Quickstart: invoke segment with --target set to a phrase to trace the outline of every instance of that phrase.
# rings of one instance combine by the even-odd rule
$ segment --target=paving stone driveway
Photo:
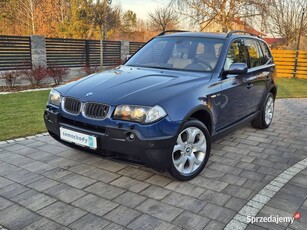
[[[267,130],[256,130],[250,127],[246,127],[231,134],[213,144],[212,155],[206,168],[197,178],[185,183],[175,181],[166,175],[158,173],[148,168],[104,159],[101,157],[70,149],[58,143],[48,136],[42,136],[10,143],[0,143],[0,225],[9,229],[120,229],[126,228],[135,229],[223,229],[242,207],[267,184],[286,169],[307,157],[307,99],[289,99],[287,100],[277,100],[275,118],[271,127]],[[305,169],[291,180],[264,206],[257,216],[280,213],[291,217],[295,211],[300,210],[303,218],[291,225],[260,224],[248,225],[246,229],[307,229],[307,170]]]

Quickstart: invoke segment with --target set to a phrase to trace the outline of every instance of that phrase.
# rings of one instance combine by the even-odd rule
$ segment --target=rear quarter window
[[[268,47],[264,42],[260,41],[259,42],[263,55],[263,57],[261,63],[262,64],[266,64],[272,60],[272,56]]]

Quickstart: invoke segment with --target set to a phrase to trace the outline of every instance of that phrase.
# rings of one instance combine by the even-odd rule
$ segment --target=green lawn
[[[278,89],[277,98],[307,98],[307,79],[279,78],[277,78]]]
[[[44,91],[26,92],[8,94],[6,95],[0,95],[0,141],[3,140],[12,139],[36,134],[41,133],[46,131],[43,120],[43,114],[49,92],[49,90]]]
[[[4,95],[0,95],[0,141],[10,139],[46,132],[45,126],[43,120],[43,114],[47,99],[49,90],[44,91],[24,92]],[[277,97],[280,98],[298,98],[307,97],[307,79],[300,79],[278,78],[278,83],[279,87]]]

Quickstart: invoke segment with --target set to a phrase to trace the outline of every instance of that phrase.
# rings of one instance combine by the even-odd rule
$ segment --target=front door
[[[223,129],[234,124],[248,115],[248,110],[251,99],[251,86],[249,82],[251,75],[248,73],[244,74],[236,75],[232,74],[229,74],[223,78],[222,83],[222,90],[219,96],[220,97],[219,104],[220,102],[219,119],[217,130]],[[230,45],[224,67],[224,70],[228,70],[232,63],[247,63],[247,52],[242,39],[237,39]]]

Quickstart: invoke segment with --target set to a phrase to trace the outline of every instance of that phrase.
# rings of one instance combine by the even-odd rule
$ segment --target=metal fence
[[[142,47],[143,47],[145,43],[141,42],[130,42],[129,45],[129,54],[132,55],[136,52]]]
[[[51,65],[71,67],[96,66],[100,66],[100,41],[96,40],[90,40],[68,39],[46,38],[46,50],[47,66],[53,66]],[[114,66],[120,64],[121,56],[121,41],[103,41],[103,66]]]
[[[32,67],[31,60],[31,44],[30,37],[12,36],[6,36],[0,35],[0,71],[7,70],[25,69],[29,69]]]
[[[48,67],[52,66],[79,67],[83,67],[100,66],[100,40],[71,39],[55,38],[46,38],[42,36],[31,36],[27,37],[15,36],[0,36],[0,71],[22,69],[30,69],[34,66],[43,65]],[[132,55],[146,43],[138,42],[127,42],[129,43],[118,41],[103,41],[103,66],[107,67],[119,65],[122,59],[121,54],[124,58],[128,54]]]

